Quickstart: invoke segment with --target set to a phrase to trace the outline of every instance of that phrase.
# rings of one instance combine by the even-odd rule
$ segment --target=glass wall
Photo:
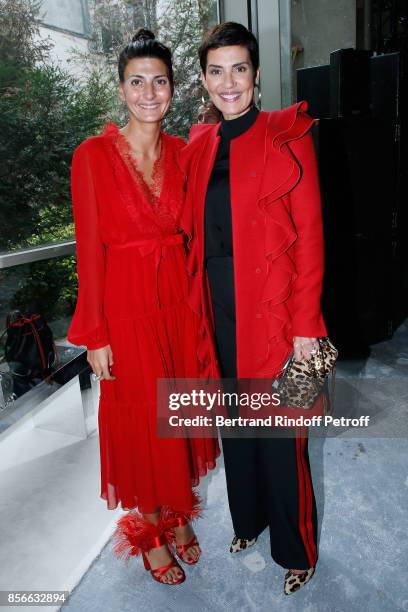
[[[117,57],[120,50],[132,37],[138,27],[152,28],[157,37],[170,46],[173,52],[177,90],[165,127],[170,133],[187,136],[191,124],[196,122],[202,94],[197,50],[204,32],[218,21],[218,4],[216,0],[99,0],[88,4],[85,0],[44,0],[35,20],[29,11],[20,13],[21,21],[16,23],[5,53],[0,49],[0,335],[0,407],[11,398],[17,399],[58,372],[65,365],[84,351],[68,344],[66,336],[75,305],[77,288],[74,235],[70,189],[70,170],[73,151],[87,137],[100,132],[107,121],[113,120],[123,125],[127,117],[117,95]],[[76,80],[58,60],[58,49],[43,42],[37,23],[47,25],[89,37],[88,52],[74,58],[82,63],[84,77]],[[21,31],[26,32],[26,39],[21,42]],[[22,57],[21,48],[28,52]],[[39,338],[42,349],[38,352]]]
[[[0,345],[0,371],[6,403],[12,393],[15,398],[20,397],[81,352],[78,348],[70,346],[66,341],[66,335],[75,304],[77,287],[75,265],[75,256],[71,255],[0,269],[0,318],[3,335]]]

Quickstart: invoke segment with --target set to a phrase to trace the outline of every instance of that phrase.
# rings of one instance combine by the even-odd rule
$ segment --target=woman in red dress
[[[213,355],[212,349],[199,344],[201,320],[186,302],[188,287],[185,266],[185,249],[179,222],[182,213],[185,177],[178,163],[178,155],[185,142],[161,131],[161,122],[171,103],[174,85],[170,50],[156,40],[149,30],[140,30],[119,57],[120,96],[129,109],[129,123],[122,129],[112,123],[107,125],[102,135],[89,138],[75,150],[72,166],[72,194],[77,244],[77,263],[79,282],[78,300],[68,336],[70,343],[87,346],[88,360],[96,377],[102,382],[98,417],[101,467],[101,497],[106,500],[108,509],[122,508],[133,511],[120,518],[114,537],[116,554],[126,556],[142,553],[146,569],[151,569],[152,578],[167,584],[178,584],[185,579],[184,573],[172,554],[173,544],[178,557],[190,565],[198,560],[200,549],[189,521],[200,513],[199,499],[193,488],[208,469],[214,468],[219,449],[216,439],[159,439],[156,430],[156,382],[158,378],[198,378],[205,367],[207,373],[216,374],[215,357],[203,364],[201,355]]]

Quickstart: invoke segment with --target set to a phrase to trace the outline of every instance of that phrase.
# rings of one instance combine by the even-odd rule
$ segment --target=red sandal
[[[164,505],[161,510],[161,518],[163,525],[167,525],[166,530],[166,534],[169,544],[175,545],[175,553],[183,562],[189,565],[195,564],[199,559],[201,552],[200,548],[198,559],[191,559],[188,554],[188,550],[193,546],[200,547],[195,533],[187,544],[178,544],[176,541],[175,527],[181,527],[186,525],[190,522],[200,517],[202,513],[202,501],[198,493],[193,488],[192,493],[192,507],[188,510],[181,511]]]
[[[186,552],[193,546],[199,547],[199,543],[195,534],[194,534],[189,542],[185,544],[180,544],[176,542],[176,537],[174,529],[172,531],[172,540],[175,546],[177,556],[185,563],[191,565],[196,564],[199,560],[201,553],[201,549],[197,559],[192,559]],[[176,519],[176,527],[181,527],[186,525],[190,522],[183,516],[177,516]]]
[[[174,585],[181,584],[185,579],[185,574],[183,570],[177,561],[171,553],[170,554],[172,558],[171,562],[168,565],[153,569],[150,564],[145,552],[142,552],[142,556],[144,564],[146,570],[150,571],[153,579],[163,584]],[[177,579],[170,582],[165,582],[163,579],[164,574],[171,568],[178,568],[181,572],[181,576]],[[167,539],[163,536],[159,539],[157,547],[167,544]],[[155,546],[151,548],[155,548]]]
[[[145,569],[150,571],[152,578],[158,582],[168,585],[174,585],[181,584],[185,579],[185,573],[170,551],[171,558],[171,562],[165,566],[157,568],[151,568],[151,565],[146,555],[151,549],[160,547],[169,543],[168,530],[168,523],[163,521],[160,516],[157,526],[145,519],[140,513],[132,511],[118,519],[116,529],[112,537],[114,542],[114,552],[117,557],[124,558],[127,562],[130,556],[142,554]],[[177,579],[171,582],[165,582],[163,578],[167,571],[172,568],[178,568],[181,572],[181,576]]]

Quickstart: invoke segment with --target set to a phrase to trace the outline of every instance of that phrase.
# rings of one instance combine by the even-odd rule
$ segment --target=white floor
[[[123,510],[107,511],[105,502],[99,497],[100,475],[98,438],[96,430],[87,437],[77,382],[68,386],[54,398],[0,436],[0,590],[64,590],[71,591],[108,540]],[[32,611],[38,607],[29,606],[18,609]],[[57,417],[65,413],[65,421]],[[59,608],[47,606],[47,611]]]
[[[128,567],[114,559],[108,541],[122,510],[108,511],[99,496],[100,475],[96,412],[84,416],[77,382],[66,386],[50,400],[0,434],[0,590],[72,590],[69,609],[75,612],[149,612],[156,610],[196,612],[273,610],[327,612],[391,612],[408,609],[408,596],[405,574],[394,569],[406,566],[407,499],[408,489],[406,435],[382,437],[313,439],[309,447],[321,529],[319,571],[311,586],[286,602],[282,593],[283,569],[271,562],[267,533],[263,533],[256,548],[241,556],[228,555],[232,529],[227,504],[222,464],[203,481],[200,492],[206,501],[205,518],[196,525],[205,553],[199,567],[189,569],[189,581],[170,593],[146,576],[139,559],[132,559]],[[342,364],[341,370],[352,377],[363,375],[386,385],[387,394],[371,395],[372,403],[380,406],[379,414],[396,412],[401,428],[405,427],[407,399],[407,357],[408,321],[389,342],[377,345],[367,363]],[[17,608],[28,612],[41,608],[29,606]],[[0,607],[14,612],[16,607]]]

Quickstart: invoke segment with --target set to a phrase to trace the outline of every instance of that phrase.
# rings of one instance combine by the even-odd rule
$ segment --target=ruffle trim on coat
[[[264,209],[293,189],[301,177],[301,169],[295,157],[286,145],[291,141],[302,138],[317,121],[306,113],[308,106],[307,101],[301,101],[285,109],[269,113],[265,138],[265,169],[258,199],[259,206]]]
[[[199,247],[197,239],[194,239],[194,229],[189,236],[184,225],[182,228],[189,238],[188,251],[186,261],[186,268],[189,279],[189,286],[188,303],[191,309],[197,314],[199,321],[197,348],[197,356],[200,366],[200,370],[202,378],[217,378],[220,376],[217,357],[213,346],[214,342],[211,328],[211,324],[208,317],[212,312],[209,297],[209,290],[206,284],[206,276],[199,260]]]
[[[193,214],[194,204],[193,199],[194,195],[189,191],[180,222],[180,226],[187,238],[187,248],[186,269],[190,279],[190,288],[188,302],[193,311],[199,316],[199,322],[197,355],[200,365],[201,376],[205,378],[219,378],[219,372],[216,355],[213,348],[213,342],[210,322],[207,316],[211,311],[211,305],[208,299],[208,292],[205,283],[205,277],[200,264],[198,240],[194,237],[195,231]],[[190,174],[190,180],[195,181],[195,177],[191,174],[197,171],[197,163],[194,169],[189,165],[192,158],[198,151],[204,152],[206,140],[210,137],[213,130],[218,131],[219,124],[196,124],[191,127],[189,143],[180,151],[179,160],[180,166],[186,174]]]
[[[212,333],[210,329],[211,325],[208,317],[211,312],[211,304],[208,297],[208,288],[206,285],[206,277],[203,270],[201,274],[198,258],[198,245],[197,240],[192,239],[191,243],[190,250],[187,256],[186,265],[187,272],[189,276],[189,288],[188,303],[191,309],[197,314],[199,321],[197,349],[197,356],[200,366],[200,371],[203,378],[219,378],[218,362],[213,345],[213,340]]]
[[[220,124],[195,124],[190,128],[189,141],[179,152],[178,159],[178,164],[189,181],[195,182],[195,177],[197,162],[195,170],[191,167],[190,162],[197,152],[204,153],[206,142],[211,135],[212,130],[218,129]],[[194,233],[193,221],[193,207],[194,201],[192,192],[187,192],[187,198],[180,221],[180,227],[187,237],[188,245],[191,241]],[[188,263],[189,273],[193,275],[197,272],[197,267],[195,258],[193,262],[190,252],[188,258],[191,262]]]
[[[279,367],[290,350],[285,340],[286,327],[290,317],[287,306],[287,301],[291,293],[293,284],[297,277],[294,263],[288,252],[298,237],[287,206],[282,197],[294,189],[301,178],[302,170],[287,144],[291,141],[302,138],[311,128],[316,121],[306,114],[307,102],[303,101],[283,110],[271,113],[268,120],[265,144],[265,164],[258,205],[266,213],[265,242],[265,256],[267,264],[267,276],[261,295],[261,304],[267,324],[267,342],[265,360],[268,364],[268,369]],[[271,340],[275,346],[281,342],[282,351],[274,350],[276,364],[272,363]],[[284,350],[284,355],[280,354]]]

